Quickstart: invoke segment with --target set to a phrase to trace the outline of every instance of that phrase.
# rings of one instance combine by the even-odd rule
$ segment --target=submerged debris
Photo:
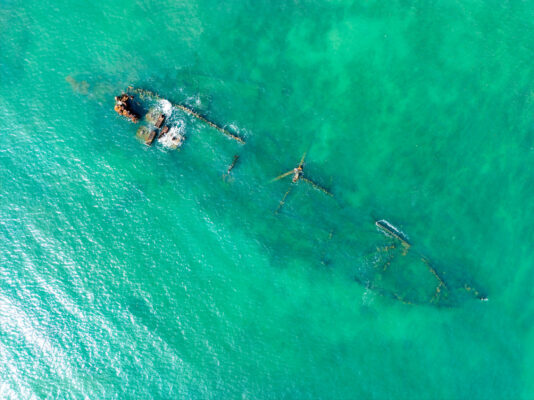
[[[387,236],[392,238],[393,242],[383,247],[378,247],[374,257],[375,261],[374,264],[379,274],[383,274],[390,268],[393,263],[401,265],[402,269],[397,267],[397,274],[406,274],[412,283],[412,287],[410,291],[413,295],[400,295],[394,290],[380,286],[374,282],[368,282],[365,286],[384,296],[396,299],[408,304],[433,304],[439,306],[451,306],[456,304],[459,298],[463,297],[467,294],[481,301],[486,301],[489,299],[473,286],[464,283],[457,287],[451,287],[451,284],[446,281],[444,277],[426,257],[411,249],[412,245],[401,231],[385,220],[376,220],[375,225]],[[428,292],[428,298],[424,296],[425,291],[430,288],[417,287],[414,283],[416,280],[417,269],[411,271],[412,265],[423,264],[430,273],[428,276],[433,277],[434,281],[433,294]],[[409,253],[409,249],[412,255],[408,260],[401,262],[401,260]],[[381,275],[381,279],[387,281],[387,277]],[[414,295],[418,292],[424,293],[419,296]],[[402,247],[402,253],[396,250]],[[458,292],[464,292],[463,296]],[[400,247],[396,245],[400,243]]]
[[[233,170],[239,159],[239,155],[234,155],[233,161],[232,162],[230,166],[229,166],[227,170],[226,175],[229,175],[232,170]]]
[[[146,143],[150,133],[150,131],[147,126],[141,125],[137,130],[137,131],[136,135],[138,139]]]
[[[306,157],[306,153],[304,153],[297,167],[296,167],[291,170],[286,172],[271,180],[271,182],[277,181],[290,175],[293,175],[292,179],[292,183],[296,183],[301,180],[309,184],[316,189],[321,191],[327,195],[333,197],[333,194],[325,188],[311,180],[303,176],[304,161]],[[282,199],[279,204],[278,208],[275,210],[275,214],[277,214],[283,206],[285,204],[285,200],[294,187],[290,186],[288,190],[284,195]]]
[[[388,222],[385,220],[379,220],[375,222],[376,226],[388,235],[400,241],[403,246],[405,247],[406,251],[411,247],[411,245],[401,232]]]
[[[230,174],[236,165],[240,157],[238,156],[240,155],[234,155],[233,161],[232,162],[228,168],[225,174],[223,174],[223,180],[224,180],[229,177]]]

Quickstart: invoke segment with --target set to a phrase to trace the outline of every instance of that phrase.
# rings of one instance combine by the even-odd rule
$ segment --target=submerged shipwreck
[[[355,281],[377,294],[407,304],[429,304],[440,307],[456,306],[469,299],[487,300],[489,299],[464,278],[454,279],[441,273],[430,260],[414,249],[406,235],[386,220],[375,220],[376,229],[387,238],[387,242],[364,255],[359,264],[364,272],[354,277]],[[134,123],[141,123],[136,135],[146,146],[152,146],[156,141],[166,148],[173,149],[180,148],[185,140],[185,123],[183,119],[184,113],[241,144],[245,143],[243,139],[184,105],[175,104],[153,92],[143,89],[135,89],[130,87],[128,92],[115,97],[115,112]],[[292,189],[300,182],[305,182],[328,196],[334,197],[332,192],[304,175],[305,153],[296,167],[274,178],[271,183],[292,175],[290,186],[277,207],[275,214],[279,213]],[[235,155],[232,162],[223,176],[223,180],[227,179],[239,160],[239,156]]]
[[[408,304],[428,304],[440,307],[451,307],[456,306],[470,299],[474,299],[485,302],[489,299],[464,277],[458,278],[450,277],[446,278],[428,258],[414,249],[412,245],[404,233],[384,219],[375,221],[378,231],[385,235],[388,241],[366,256],[363,262],[371,266],[371,271],[365,279],[361,277],[354,277],[359,283],[378,294]]]

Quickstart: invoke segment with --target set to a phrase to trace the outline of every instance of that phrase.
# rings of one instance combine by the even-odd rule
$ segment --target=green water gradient
[[[530,1],[486,2],[472,0],[414,1],[289,0],[285,1],[146,0],[113,2],[0,0],[0,398],[187,399],[534,399],[534,301],[532,297],[534,161],[534,4]],[[147,88],[195,109],[246,139],[244,147],[186,116],[187,141],[179,152],[145,147],[135,139],[136,127],[113,113],[113,96],[130,85]],[[393,279],[399,290],[417,290],[431,279],[423,266],[416,272],[417,253],[429,258],[452,285],[476,284],[490,300],[463,299],[453,307],[403,304],[365,286],[373,267],[366,256],[389,242],[373,223],[383,217],[408,235],[414,252],[376,280]],[[278,215],[273,214],[290,181],[268,182],[293,167],[307,150],[305,173],[334,192],[334,199],[299,182]],[[221,179],[235,153],[241,157],[229,180]],[[401,273],[405,265],[413,270],[413,281]]]

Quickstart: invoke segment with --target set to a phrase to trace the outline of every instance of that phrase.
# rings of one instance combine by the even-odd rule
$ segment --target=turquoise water
[[[117,399],[280,399],[529,399],[534,398],[534,302],[532,298],[534,161],[534,2],[432,1],[216,1],[212,0],[111,2],[1,0],[0,5],[0,315],[0,398]],[[247,140],[243,147],[185,115],[187,140],[179,152],[144,146],[135,139],[136,127],[113,113],[113,97],[129,85],[154,90],[177,103],[188,105]],[[379,250],[393,243],[373,225],[376,219],[385,219],[407,235],[412,246],[406,255],[399,254],[385,272]],[[280,213],[274,213],[291,180],[268,181],[295,166],[306,151],[305,174],[333,192],[333,199],[301,182],[294,187]],[[420,257],[428,259],[450,285],[451,304],[431,302],[436,283]],[[478,288],[489,299],[486,303],[460,293],[464,284]],[[229,180],[221,179],[236,153],[241,157]],[[414,305],[395,300],[391,294],[402,296]]]

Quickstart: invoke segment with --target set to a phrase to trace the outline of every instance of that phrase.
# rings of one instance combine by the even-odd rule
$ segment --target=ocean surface
[[[298,0],[190,0],[89,2],[77,0],[0,0],[0,399],[534,399],[534,167],[534,1]],[[113,112],[113,97],[131,86],[153,91],[174,103],[188,106],[247,141],[243,146],[185,113],[182,119],[186,140],[180,151],[169,151],[158,143],[149,148],[135,139],[137,126]],[[304,175],[332,193],[332,197],[302,180],[292,186],[290,176],[271,183],[271,179],[295,167],[305,152]],[[382,221],[411,246],[379,229],[374,222]],[[236,154],[241,158],[229,175],[223,176]],[[278,214],[279,201],[292,188]]]

